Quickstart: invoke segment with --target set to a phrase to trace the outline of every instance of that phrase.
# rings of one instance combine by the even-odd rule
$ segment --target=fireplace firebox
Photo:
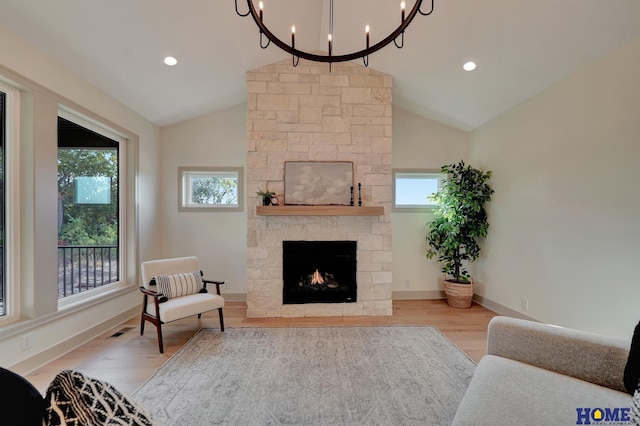
[[[283,304],[321,303],[345,303],[356,302],[357,296],[357,285],[356,281],[357,265],[356,257],[357,241],[283,241]]]

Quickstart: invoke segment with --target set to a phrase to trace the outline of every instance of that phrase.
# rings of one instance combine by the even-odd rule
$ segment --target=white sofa
[[[452,424],[476,426],[483,425],[521,425],[630,424],[632,397],[624,390],[623,375],[631,342],[555,326],[506,317],[495,317],[490,322],[488,332],[487,355],[482,358],[460,405]]]

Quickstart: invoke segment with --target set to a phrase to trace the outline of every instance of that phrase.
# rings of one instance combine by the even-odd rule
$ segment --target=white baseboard
[[[488,309],[501,315],[516,318],[538,322],[539,321],[520,312],[507,307],[502,305],[474,293],[473,300],[480,305]]]
[[[39,368],[64,355],[104,333],[140,314],[140,307],[136,306],[118,315],[92,327],[78,334],[28,358],[10,367],[11,370],[21,375],[26,375]]]

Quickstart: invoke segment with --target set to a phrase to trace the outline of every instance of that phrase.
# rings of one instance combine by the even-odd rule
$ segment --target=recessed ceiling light
[[[476,64],[475,62],[469,61],[470,62],[467,62],[463,65],[463,69],[466,71],[472,71],[476,69]]]
[[[177,59],[171,56],[167,56],[164,60],[164,63],[169,66],[173,66],[177,64]]]

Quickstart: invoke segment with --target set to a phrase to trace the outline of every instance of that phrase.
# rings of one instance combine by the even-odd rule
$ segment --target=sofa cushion
[[[591,416],[598,407],[605,416],[608,409],[610,416],[630,416],[632,399],[628,394],[506,358],[487,354],[479,364],[454,418],[453,425],[492,425],[517,425],[521,426],[546,424],[569,425],[581,424],[579,416]]]
[[[201,276],[201,272],[199,270],[186,273],[181,273],[169,275],[158,275],[154,277],[158,292],[161,293],[169,299],[180,297],[192,294],[198,293],[203,286]]]
[[[487,345],[487,353],[518,361],[620,391],[625,391],[623,375],[628,355],[629,344],[627,340],[608,337],[582,331],[519,319],[497,316],[490,321]]]
[[[36,426],[41,426],[46,407],[46,402],[40,393],[32,384],[22,377],[17,374],[0,367],[0,411],[2,418],[2,424],[13,425]]]
[[[217,309],[224,307],[224,298],[216,294],[208,293],[198,293],[177,298],[171,299],[167,301],[159,304],[159,310],[160,318],[163,323],[167,323],[179,319]],[[155,316],[155,304],[151,300],[147,305],[146,312],[150,315]]]
[[[127,425],[152,426],[157,424],[146,410],[106,382],[90,378],[77,371],[66,370],[57,374],[49,386],[47,392],[46,397],[50,404],[46,413],[46,424],[52,426]]]

